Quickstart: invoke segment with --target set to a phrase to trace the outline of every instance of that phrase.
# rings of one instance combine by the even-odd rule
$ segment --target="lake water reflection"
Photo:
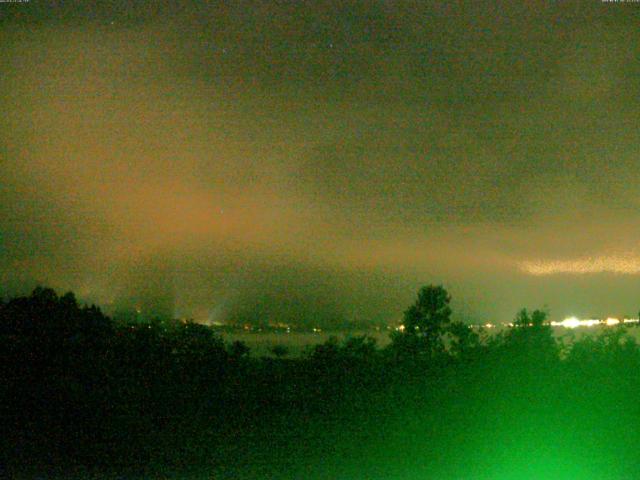
[[[225,333],[221,335],[227,342],[242,341],[251,349],[251,356],[272,356],[271,349],[278,345],[286,347],[288,352],[287,357],[295,357],[303,355],[315,345],[323,343],[333,336],[341,340],[353,336],[367,335],[377,340],[378,347],[386,347],[390,342],[391,330],[359,330],[355,331],[331,331],[309,332],[245,332],[241,331]],[[567,343],[578,340],[586,335],[597,335],[605,331],[615,331],[623,327],[634,339],[640,343],[640,328],[633,326],[613,326],[599,325],[590,327],[567,328],[563,327],[552,327],[555,336],[562,339]],[[495,326],[497,327],[484,329],[487,335],[496,335],[510,327]]]

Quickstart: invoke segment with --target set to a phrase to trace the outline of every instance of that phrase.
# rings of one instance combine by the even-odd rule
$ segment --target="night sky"
[[[510,321],[518,308],[549,306],[552,319],[573,316],[637,315],[640,303],[640,3],[504,1],[222,2],[31,2],[0,4],[0,288],[7,296],[44,284],[103,305],[107,311],[136,306],[149,313],[222,321],[257,317],[326,325],[342,320],[397,322],[422,284],[443,283],[453,295],[455,316],[470,321]]]

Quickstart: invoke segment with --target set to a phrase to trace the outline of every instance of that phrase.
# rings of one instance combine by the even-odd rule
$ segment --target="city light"
[[[581,322],[578,318],[574,317],[570,317],[565,319],[561,322],[551,322],[552,326],[561,326],[567,328],[575,328],[581,326]]]
[[[550,322],[550,325],[554,327],[574,328],[583,327],[591,327],[600,325],[609,326],[616,326],[622,322],[618,319],[613,317],[609,317],[603,320],[597,319],[579,319],[575,316],[571,316],[559,322],[555,321]],[[638,319],[624,319],[624,323],[638,323]]]

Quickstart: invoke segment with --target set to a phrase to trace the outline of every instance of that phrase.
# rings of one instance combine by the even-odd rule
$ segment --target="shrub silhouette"
[[[286,357],[289,353],[289,348],[284,345],[274,345],[270,350],[272,354],[278,358],[282,358]]]

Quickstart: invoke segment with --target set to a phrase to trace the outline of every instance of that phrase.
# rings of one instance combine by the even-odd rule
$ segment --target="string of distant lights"
[[[605,319],[579,319],[573,316],[560,321],[552,321],[547,324],[553,327],[560,327],[573,329],[580,327],[589,327],[604,326],[608,327],[615,326],[622,324],[636,324],[640,323],[640,319],[636,318],[628,318],[620,319],[612,317],[609,317]],[[487,324],[475,325],[469,325],[470,328],[484,328],[491,329],[502,326],[503,327],[517,327],[512,323],[495,324],[493,323],[485,323]],[[403,324],[395,328],[397,331],[404,332],[405,328]]]
[[[550,322],[550,326],[556,326],[568,328],[587,327],[591,327],[599,325],[610,326],[615,326],[621,324],[636,324],[640,322],[640,319],[634,318],[626,318],[621,320],[617,318],[610,317],[603,320],[595,319],[587,319],[581,320],[576,317],[570,317],[558,322]]]

